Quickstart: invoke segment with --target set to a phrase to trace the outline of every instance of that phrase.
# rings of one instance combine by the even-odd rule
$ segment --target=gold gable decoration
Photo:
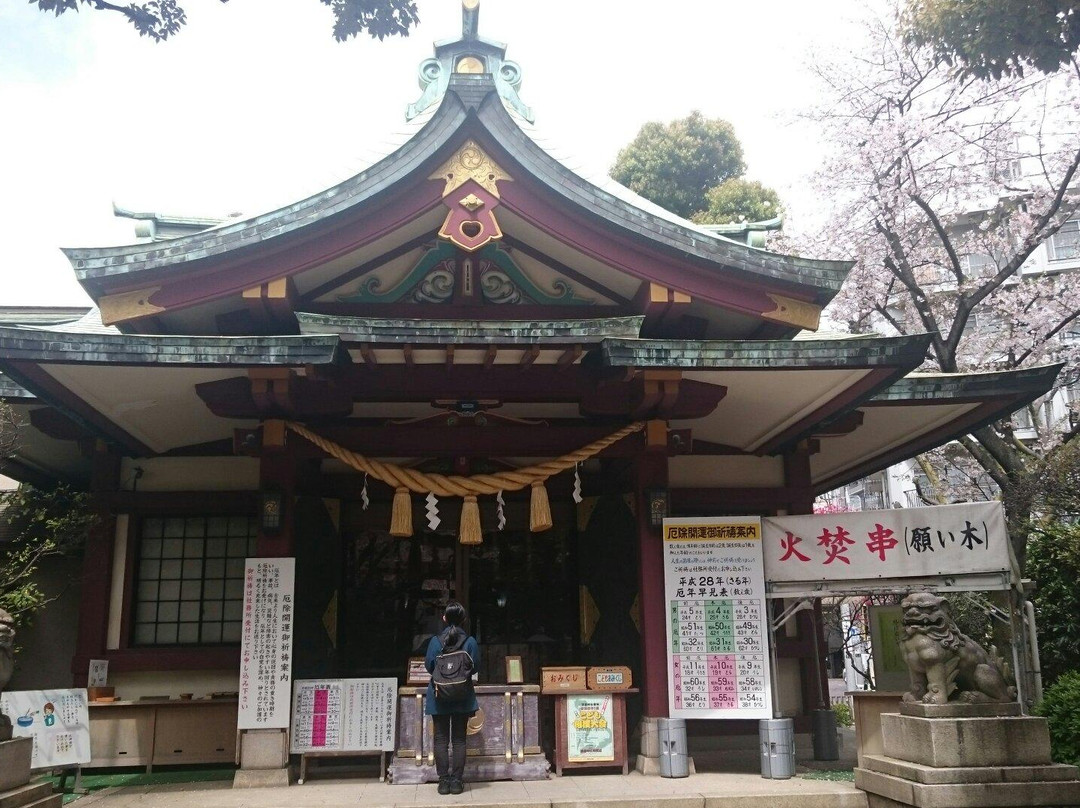
[[[475,141],[470,139],[465,142],[452,157],[442,164],[438,170],[429,177],[430,180],[445,180],[446,184],[443,193],[444,198],[451,194],[469,180],[473,180],[496,197],[500,196],[497,186],[498,181],[512,181],[512,177],[500,168],[483,150]]]
[[[390,533],[397,537],[407,537],[413,534],[411,493],[462,497],[464,501],[458,541],[463,544],[480,544],[483,540],[476,496],[481,495],[496,495],[505,491],[516,491],[531,486],[530,530],[539,533],[552,527],[550,508],[544,482],[554,475],[572,468],[629,435],[642,430],[645,422],[634,422],[573,452],[546,462],[511,471],[468,476],[431,474],[376,460],[351,451],[315,433],[298,423],[286,421],[284,426],[344,463],[387,484],[395,489],[392,511]]]

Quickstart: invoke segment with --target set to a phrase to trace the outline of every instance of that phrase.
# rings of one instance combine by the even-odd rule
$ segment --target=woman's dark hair
[[[444,617],[447,625],[461,627],[465,623],[466,613],[464,608],[458,601],[449,601],[444,610]]]

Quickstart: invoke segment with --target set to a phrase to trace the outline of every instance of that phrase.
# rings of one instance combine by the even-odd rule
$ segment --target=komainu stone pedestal
[[[1019,715],[1017,705],[949,705],[938,707],[927,705],[904,706],[906,714],[882,714],[883,755],[866,755],[855,772],[856,786],[867,792],[869,808],[899,808],[906,805],[922,808],[1005,808],[1009,806],[1080,806],[1080,773],[1076,767],[1051,763],[1048,726],[1045,719]]]
[[[0,807],[5,808],[58,808],[62,804],[63,794],[52,794],[52,788],[49,782],[30,783],[30,768],[33,739],[20,737],[0,742]]]

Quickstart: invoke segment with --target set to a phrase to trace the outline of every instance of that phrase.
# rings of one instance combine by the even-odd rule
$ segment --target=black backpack
[[[436,658],[432,676],[432,681],[436,700],[443,702],[459,702],[470,698],[474,691],[472,676],[475,663],[463,647],[467,638],[464,632],[459,629],[445,632],[440,639],[443,643],[443,650]],[[448,642],[452,638],[457,642]]]

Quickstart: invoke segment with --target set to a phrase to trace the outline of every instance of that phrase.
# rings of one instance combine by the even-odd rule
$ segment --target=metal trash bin
[[[789,779],[794,775],[795,767],[794,732],[793,718],[781,718],[779,719],[763,719],[759,721],[759,733],[761,749],[761,773],[763,778],[772,779]]]
[[[670,778],[680,778],[689,776],[689,762],[685,719],[659,718],[657,722],[660,747],[660,776]]]

